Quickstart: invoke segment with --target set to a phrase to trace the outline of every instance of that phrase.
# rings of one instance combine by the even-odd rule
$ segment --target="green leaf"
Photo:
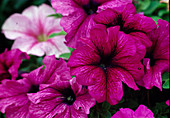
[[[15,9],[18,9],[25,4],[28,0],[16,0],[14,6]]]
[[[167,81],[165,80],[169,79],[169,72],[164,72],[162,75],[162,81]]]
[[[5,114],[4,114],[0,112],[0,118],[6,118]]]
[[[39,57],[31,55],[30,54],[30,59],[28,60],[24,59],[26,60],[23,60],[20,66],[19,70],[22,71],[30,72],[31,71],[38,68],[39,67],[43,65],[43,61],[42,63],[43,57]]]
[[[88,118],[100,118],[99,115],[100,117],[99,112],[97,112],[94,108],[94,107],[90,109],[90,115],[89,113]]]
[[[34,0],[33,3],[35,5],[40,5],[46,1],[47,0]]]
[[[71,55],[71,53],[64,53],[59,56],[60,58],[69,59],[69,58]]]
[[[55,14],[50,15],[47,17],[53,17],[58,18],[62,18],[62,15],[57,13]]]
[[[155,16],[150,16],[155,22],[157,24],[158,19],[163,19],[161,17]]]
[[[167,79],[163,85],[164,90],[165,89],[169,89],[169,83],[170,79]]]
[[[101,118],[111,118],[112,115],[111,114],[109,111],[105,111],[107,112],[101,114]]]
[[[149,0],[141,0],[143,1],[140,0],[139,3],[141,11],[142,10],[146,10],[149,6],[151,3],[151,1]]]
[[[48,38],[52,38],[59,35],[66,35],[66,32],[62,30],[62,31],[58,33],[54,33],[50,34]]]
[[[145,15],[150,15],[156,10],[159,5],[159,1],[151,1],[151,3],[149,7],[147,7],[149,8],[144,11]]]
[[[165,10],[161,10],[158,12],[158,16],[161,17],[164,15],[168,15],[169,13],[169,11]]]
[[[163,15],[162,18],[167,21],[169,22],[169,14],[165,15]]]
[[[68,49],[70,50],[71,54],[75,49],[68,47]]]
[[[111,106],[108,102],[107,103],[106,101],[102,103],[102,109],[105,111],[109,110]]]
[[[153,109],[151,109],[154,114],[155,118],[169,118],[167,117],[169,113],[168,104],[167,106],[165,102],[160,102],[162,103],[155,103],[157,104],[153,107],[151,108]]]
[[[0,11],[4,9],[8,3],[10,1],[8,0],[3,0],[0,5],[1,7],[0,6]]]

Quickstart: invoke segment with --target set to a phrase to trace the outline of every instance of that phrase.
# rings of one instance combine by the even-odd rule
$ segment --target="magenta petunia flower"
[[[77,83],[75,78],[73,78],[70,82],[68,81],[59,81],[55,83],[57,84],[47,85],[42,85],[41,87],[41,91],[37,92],[35,95],[31,95],[30,98],[30,99],[34,104],[33,103],[30,107],[30,111],[34,116],[34,118],[41,118],[39,117],[48,118],[87,118],[87,114],[89,114],[89,109],[96,104],[95,99],[90,96],[86,87],[83,87]]]
[[[120,27],[111,27],[107,29],[104,25],[96,25],[96,27],[91,30],[91,35],[90,39],[86,38],[82,38],[84,39],[86,45],[80,47],[73,51],[70,58],[69,57],[68,65],[71,69],[71,74],[76,76],[78,82],[82,85],[87,85],[89,90],[90,95],[95,98],[98,102],[102,102],[106,100],[106,101],[112,105],[117,104],[121,99],[123,95],[122,81],[135,90],[139,89],[138,88],[135,83],[134,79],[136,80],[140,80],[144,73],[144,68],[140,61],[144,57],[145,53],[145,47],[139,41],[138,43],[127,35],[120,31],[119,32]]]
[[[154,118],[154,115],[151,110],[146,107],[147,106],[141,105],[134,111],[128,108],[122,108],[114,114],[111,118]]]
[[[15,40],[14,44],[12,45],[12,49],[19,48],[21,51],[26,52],[29,54],[40,56],[43,56],[44,54],[48,55],[52,55],[54,54],[58,58],[60,54],[69,52],[69,50],[64,43],[65,37],[64,35],[56,36],[52,38],[49,38],[49,35],[53,33],[57,33],[63,30],[59,23],[61,19],[56,19],[53,17],[48,17],[49,15],[54,14],[55,14],[55,11],[49,6],[45,4],[42,4],[42,5],[38,7],[34,6],[31,6],[23,11],[22,14],[20,14],[16,13],[10,16],[4,23],[2,28],[3,32],[8,39]]]
[[[0,83],[0,111],[3,113],[5,113],[6,117],[11,118],[33,118],[29,111],[29,108],[32,103],[30,102],[29,97],[30,97],[38,92],[40,87],[40,84],[48,84],[55,83],[56,80],[67,80],[71,79],[71,76],[69,70],[66,63],[63,59],[57,60],[56,61],[55,56],[47,56],[43,59],[43,63],[45,64],[45,69],[43,69],[43,66],[39,67],[38,69],[34,70],[28,74],[22,79],[16,80],[3,80],[1,85]]]
[[[66,45],[70,47],[74,48],[78,47],[78,39],[81,37],[88,37],[90,34],[90,29],[96,24],[93,20],[94,16],[98,13],[108,8],[114,8],[120,11],[121,11],[126,4],[132,2],[132,0],[51,0],[51,3],[56,12],[61,14],[64,16],[61,20],[61,24],[64,29],[67,33],[66,37]]]
[[[169,107],[170,105],[169,100],[167,100],[166,103]]]
[[[156,28],[156,24],[152,18],[144,16],[144,15],[136,13],[136,9],[134,5],[130,3],[124,7],[124,8],[122,12],[120,12],[116,9],[108,9],[101,12],[94,17],[94,21],[98,24],[103,24],[107,26],[107,27],[116,26],[120,26],[120,31],[122,31],[126,34],[130,35],[133,38],[137,40],[139,40],[147,47],[148,47],[152,45],[152,43],[147,36],[147,33],[151,31]]]
[[[154,30],[148,35],[150,40],[151,40],[153,44],[152,47],[148,48],[147,52],[144,59],[143,58],[143,63],[145,66],[145,74],[142,80],[138,82],[137,83],[142,86],[143,86],[148,89],[150,89],[154,86],[158,87],[161,91],[162,89],[162,79],[161,74],[166,71],[168,72],[169,70],[169,23],[166,21],[160,19],[159,21],[158,19],[158,28]]]
[[[15,80],[18,76],[18,69],[22,61],[22,59],[29,59],[29,57],[26,53],[22,52],[18,49],[14,49],[9,51],[5,50],[5,52],[1,53],[0,56],[0,84],[2,80],[6,79],[10,79]]]

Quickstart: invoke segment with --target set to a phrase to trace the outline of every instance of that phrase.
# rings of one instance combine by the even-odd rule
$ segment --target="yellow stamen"
[[[37,37],[37,38],[39,42],[43,42],[47,40],[47,36],[43,34],[42,34]]]

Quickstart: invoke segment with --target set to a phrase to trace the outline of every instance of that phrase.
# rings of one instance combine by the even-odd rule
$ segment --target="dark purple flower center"
[[[110,22],[112,23],[106,24],[106,26],[107,28],[115,26],[120,26],[120,31],[122,31],[127,34],[131,33],[132,32],[141,32],[143,31],[135,30],[133,27],[131,28],[126,27],[125,29],[124,24],[124,20],[123,22],[122,17],[120,13],[119,15],[116,20],[117,21]],[[117,23],[115,24],[113,26],[113,23]]]
[[[64,101],[63,102],[68,105],[72,105],[76,99],[76,97],[73,90],[70,88],[66,88],[68,89],[64,89],[62,92],[62,93],[64,97]]]
[[[32,85],[29,90],[28,93],[35,93],[39,91],[39,85]]]
[[[150,66],[154,66],[155,65],[155,61],[156,61],[153,57],[152,53],[149,53],[147,52],[144,58],[149,58],[150,60]]]
[[[87,15],[90,15],[96,13],[97,10],[99,5],[100,5],[100,4],[92,0],[89,0],[89,3],[87,5],[83,5],[83,8]]]
[[[16,80],[22,79],[22,76],[21,75],[25,73],[30,73],[26,71],[18,71],[18,78],[17,76]]]
[[[98,66],[104,70],[106,72],[107,67],[111,67],[112,65],[112,61],[111,63],[112,59],[112,58],[111,54],[110,56],[102,56],[101,54],[101,60]]]

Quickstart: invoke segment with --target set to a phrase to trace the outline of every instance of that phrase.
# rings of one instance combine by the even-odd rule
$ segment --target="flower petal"
[[[106,97],[107,102],[111,105],[115,105],[116,104],[122,99],[123,93],[122,83],[120,79],[118,79],[119,75],[117,75],[117,69],[111,68],[107,68],[107,86],[106,84],[107,90],[106,89],[107,94],[106,92],[107,98]]]
[[[45,58],[44,56],[43,63],[45,64],[45,68],[44,70],[46,74],[45,76],[47,76],[44,78],[48,78],[52,79],[47,81],[49,82],[53,82],[50,80],[53,80],[57,78],[63,81],[70,80],[71,78],[70,71],[68,67],[67,68],[67,63],[62,59],[60,58],[59,60],[55,60],[57,59],[53,56],[46,56]],[[52,77],[52,75],[56,75],[54,77],[54,79],[50,77]]]
[[[12,49],[19,49],[24,52],[28,52],[32,47],[38,43],[37,39],[32,37],[23,37],[25,38],[20,37],[18,38],[14,41],[14,42],[12,46]]]
[[[126,117],[130,118],[133,118],[134,114],[134,111],[128,108],[122,108],[114,114],[111,118],[128,118]]]
[[[94,98],[91,97],[88,93],[88,92],[85,94],[77,97],[76,100],[73,105],[75,109],[79,110],[80,109],[81,109],[87,114],[91,113],[90,112],[90,108],[94,106],[96,102]]]
[[[62,103],[61,101],[54,98],[54,99],[49,100],[40,102],[39,104],[31,104],[29,109],[31,114],[32,114],[37,118],[43,117],[46,118],[50,118],[56,115],[56,114],[64,112],[64,111],[67,107],[67,105]]]
[[[69,16],[67,15],[71,14],[76,11],[80,11],[81,9],[81,7],[72,0],[51,0],[51,3],[53,7],[56,11],[56,13],[59,13],[65,16]]]
[[[55,46],[55,53],[54,53],[57,58],[62,54],[65,53],[70,53],[69,49],[68,48],[64,43],[65,39],[64,37],[66,36],[62,35],[61,36],[57,36],[51,39],[48,39],[47,42],[49,42],[53,45]]]
[[[144,16],[140,14],[131,15],[133,14],[131,14],[126,20],[123,27],[125,28],[123,29],[131,29],[139,31],[143,31],[143,32],[147,33],[151,31],[157,27],[155,22],[152,18]]]
[[[3,32],[7,38],[15,40],[13,39],[15,39],[19,37],[24,37],[29,36],[34,37],[36,34],[37,30],[36,28],[28,18],[19,14],[14,14],[10,16],[5,22],[2,27]]]
[[[100,62],[100,57],[95,50],[92,49],[87,46],[82,46],[84,47],[77,48],[77,50],[74,50],[71,55],[68,62],[68,66],[71,67],[80,66],[92,64],[98,64],[96,63]]]
[[[31,105],[30,101],[24,102],[25,101],[21,101],[25,103],[24,105],[20,106],[16,106],[12,105],[8,107],[7,107],[6,111],[5,116],[9,118],[22,118],[27,117],[27,118],[31,117],[30,113],[29,112],[29,108],[28,110],[30,103]]]
[[[141,41],[141,43],[147,47],[151,47],[152,46],[152,42],[150,41],[148,36],[144,33],[140,32],[132,32],[128,35],[132,35],[135,40],[137,40]]]
[[[154,118],[154,113],[153,115],[152,111],[145,106],[144,105],[140,105],[136,110],[134,114],[134,117],[139,118],[139,117],[148,118]]]
[[[81,84],[82,85],[88,85],[86,86],[94,84],[96,79],[100,78],[103,73],[103,70],[100,68],[96,66],[78,66],[80,67],[71,68],[71,74],[76,76],[77,80],[77,82]]]
[[[98,7],[97,13],[98,13],[102,11],[107,9],[108,8],[115,9],[119,11],[122,11],[126,4],[131,3],[132,3],[132,0],[125,0],[127,1],[123,0],[111,0],[107,1]]]
[[[102,11],[94,17],[94,21],[99,24],[111,25],[115,26],[113,25],[117,25],[117,20],[120,16],[119,17],[120,13],[118,11],[111,9],[107,9],[103,11]]]
[[[122,15],[122,20],[125,21],[126,21],[127,17],[131,14],[136,14],[136,9],[134,5],[130,3],[129,4],[128,3],[124,9],[123,8]]]
[[[90,72],[95,78],[93,78],[94,84],[89,86],[88,87],[89,93],[92,97],[96,99],[96,101],[100,103],[105,101],[106,100],[107,90],[105,73],[104,72],[101,68],[97,67],[94,72]],[[87,73],[88,75],[89,73],[89,72]]]

